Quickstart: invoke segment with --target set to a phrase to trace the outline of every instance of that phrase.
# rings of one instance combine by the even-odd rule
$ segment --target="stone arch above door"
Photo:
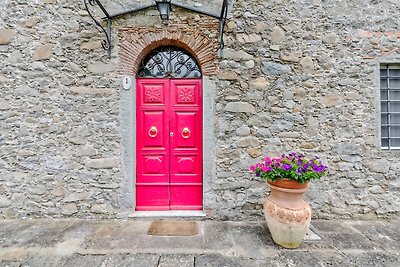
[[[147,55],[153,50],[162,46],[176,46],[185,50],[193,56],[200,65],[203,75],[211,76],[216,74],[218,69],[217,64],[217,53],[218,47],[217,40],[211,40],[200,33],[196,31],[176,30],[170,29],[142,28],[130,28],[121,30],[121,43],[119,48],[120,62],[119,69],[122,74],[136,74],[141,61]]]

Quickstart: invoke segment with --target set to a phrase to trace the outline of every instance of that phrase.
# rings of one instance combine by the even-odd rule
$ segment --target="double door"
[[[202,164],[202,86],[201,79],[137,79],[136,142],[136,210],[202,210],[203,191]]]

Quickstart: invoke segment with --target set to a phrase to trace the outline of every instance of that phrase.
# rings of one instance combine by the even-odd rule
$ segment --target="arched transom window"
[[[165,47],[158,48],[149,53],[142,61],[139,67],[137,74],[137,78],[199,78],[202,76],[200,68],[195,59],[188,53],[177,47],[171,46],[163,46]]]

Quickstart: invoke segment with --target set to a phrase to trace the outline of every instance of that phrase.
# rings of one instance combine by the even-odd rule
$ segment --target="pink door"
[[[201,91],[202,85],[200,79],[137,79],[137,135],[136,139],[137,147],[136,200],[136,210],[202,210],[202,98]]]

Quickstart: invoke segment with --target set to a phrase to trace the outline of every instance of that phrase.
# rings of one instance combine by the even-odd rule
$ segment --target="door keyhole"
[[[170,132],[170,136],[173,137],[174,133],[172,132]]]

